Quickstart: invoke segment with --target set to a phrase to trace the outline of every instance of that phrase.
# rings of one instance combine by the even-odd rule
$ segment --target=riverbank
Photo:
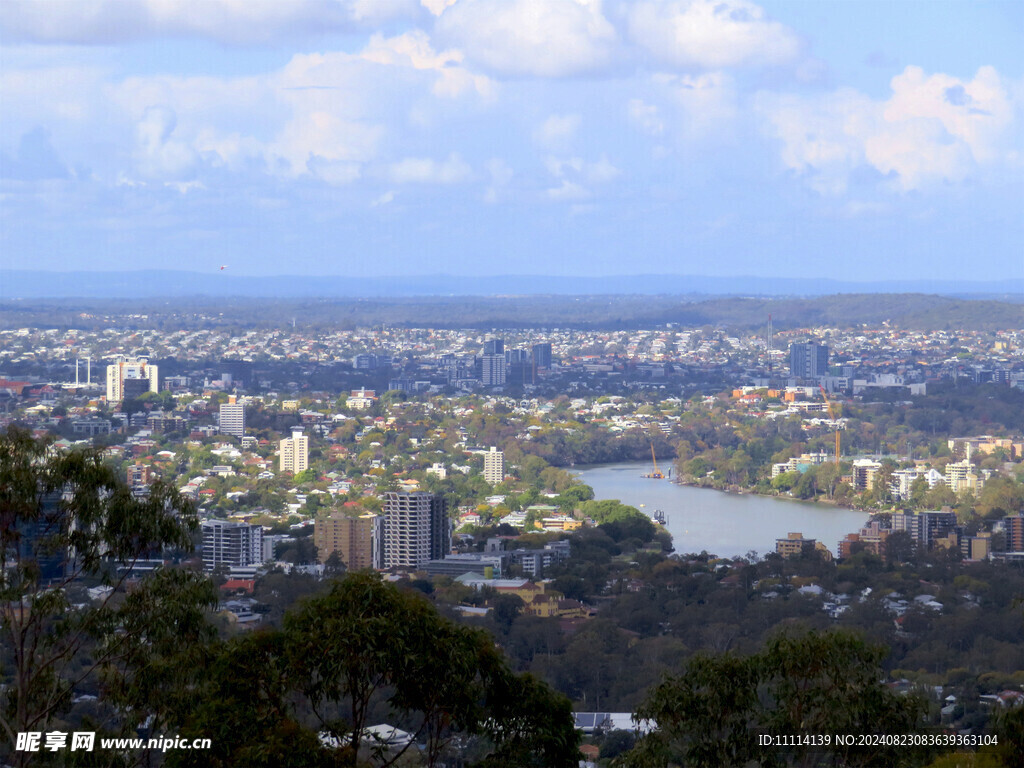
[[[849,504],[845,504],[839,501],[825,497],[817,497],[813,499],[802,499],[789,495],[779,493],[775,494],[762,493],[753,488],[744,488],[737,486],[731,486],[725,489],[693,482],[687,482],[677,478],[668,478],[669,482],[684,487],[695,488],[739,495],[749,495],[767,499],[778,499],[794,503],[823,505],[865,513],[869,515],[876,514],[877,510],[868,510]]]

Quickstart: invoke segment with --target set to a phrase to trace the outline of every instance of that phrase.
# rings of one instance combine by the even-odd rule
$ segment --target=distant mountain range
[[[0,269],[0,300],[51,298],[139,298],[200,297],[332,298],[442,296],[603,295],[668,295],[693,297],[724,296],[768,297],[773,296],[810,297],[839,294],[915,293],[1024,302],[1024,279],[993,281],[896,280],[855,282],[824,279],[743,276],[719,277],[673,275],[562,276],[512,275],[483,277],[477,276],[429,275],[381,277],[305,276],[244,276],[225,271],[206,273],[165,270],[149,270],[106,272],[58,272]]]

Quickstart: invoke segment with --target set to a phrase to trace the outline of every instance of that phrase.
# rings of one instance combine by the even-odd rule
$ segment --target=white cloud
[[[772,66],[791,62],[800,54],[801,45],[798,36],[786,26],[768,18],[763,9],[748,0],[645,0],[630,4],[628,12],[628,26],[631,39],[664,65],[683,68],[714,69],[744,66]]]
[[[850,175],[859,168],[868,168],[891,178],[894,187],[905,192],[947,182],[960,182],[979,172],[1015,162],[1019,148],[1013,146],[1014,105],[1010,93],[993,67],[982,67],[970,82],[943,73],[927,76],[919,67],[908,67],[891,81],[892,95],[886,101],[877,101],[848,88],[819,97],[759,95],[758,107],[781,142],[783,164],[805,178],[812,187],[823,194],[840,194],[846,191]]]
[[[499,158],[492,158],[484,165],[491,178],[491,182],[485,190],[484,197],[484,202],[489,203],[494,203],[498,201],[501,195],[501,190],[505,188],[514,176],[512,168],[503,160]]]
[[[652,136],[659,136],[663,134],[665,126],[660,116],[659,108],[655,105],[648,104],[641,99],[631,99],[627,105],[627,113],[631,122],[644,132]]]
[[[465,52],[467,59],[501,75],[551,77],[565,77],[599,70],[609,66],[617,36],[614,28],[602,13],[600,0],[462,0],[443,12],[437,22],[435,31],[439,38],[451,42]]]
[[[184,195],[193,190],[205,190],[206,186],[201,182],[193,180],[194,181],[180,182],[165,182],[165,187],[167,187],[175,190],[180,194]]]
[[[561,115],[553,114],[546,119],[534,134],[535,141],[542,146],[551,149],[567,147],[575,135],[581,123],[581,117],[576,114]]]
[[[440,16],[446,9],[455,4],[456,0],[421,0],[421,5],[429,11],[435,16]]]
[[[490,100],[494,85],[488,78],[464,70],[458,51],[435,52],[422,32],[412,32],[392,38],[373,36],[361,53],[334,52],[296,55],[279,71],[245,77],[184,77],[153,75],[113,80],[103,70],[34,67],[0,72],[0,91],[10,116],[0,133],[4,145],[11,146],[35,125],[53,125],[54,146],[109,144],[108,150],[98,154],[107,165],[95,170],[111,181],[120,177],[176,182],[215,167],[235,172],[260,172],[289,177],[311,176],[334,185],[349,184],[361,176],[369,162],[379,161],[383,146],[391,154],[402,151],[385,140],[399,136],[406,126],[395,120],[395,105],[407,105],[409,122],[417,112],[437,113],[441,120],[450,120],[455,97]],[[439,164],[439,178],[453,179],[454,164]],[[43,108],[37,105],[39,92],[51,93]]]
[[[545,159],[545,165],[548,171],[559,184],[546,190],[546,196],[550,199],[559,201],[584,199],[591,195],[593,187],[605,184],[620,176],[620,170],[611,163],[604,154],[597,161],[591,162],[578,157],[561,158],[550,156]]]
[[[559,186],[547,189],[545,193],[548,198],[555,201],[567,201],[578,200],[587,198],[590,194],[589,190],[580,184],[570,181],[566,179],[562,179]]]
[[[737,100],[734,81],[730,76],[722,72],[710,72],[697,75],[680,75],[669,80],[674,92],[674,98],[684,111],[685,122],[682,127],[682,134],[688,138],[703,138],[713,133],[719,135],[728,132],[735,119],[737,111]]]
[[[942,73],[928,76],[919,67],[908,67],[892,81],[893,95],[885,105],[882,115],[883,125],[877,134],[866,139],[865,148],[868,161],[883,173],[896,172],[904,189],[915,188],[932,181],[964,179],[977,166],[988,165],[998,160],[1006,147],[1003,140],[1014,120],[1014,108],[996,70],[991,67],[981,67],[969,83]]]
[[[373,200],[370,205],[372,207],[377,207],[390,204],[395,198],[395,194],[393,190],[388,190]]]
[[[407,158],[388,165],[388,176],[391,181],[400,184],[412,183],[435,184],[452,184],[464,182],[470,180],[473,174],[470,166],[456,153],[452,153],[445,161],[437,161],[431,158]]]
[[[163,178],[174,177],[191,170],[195,162],[195,152],[187,143],[173,136],[177,122],[176,115],[171,108],[164,106],[152,106],[146,109],[136,128],[138,159],[141,172],[148,176]]]
[[[6,0],[0,4],[0,27],[9,39],[48,43],[105,44],[156,38],[197,37],[232,44],[262,44],[297,35],[314,35],[372,25],[398,18],[414,18],[421,12],[417,0],[290,0],[283,2],[270,0],[84,0],[56,4],[34,0]]]
[[[431,70],[439,75],[431,89],[436,96],[455,98],[467,92],[473,91],[485,98],[493,98],[495,91],[493,82],[485,75],[473,73],[460,65],[464,55],[457,50],[434,51],[426,33],[420,29],[390,38],[375,34],[360,55],[365,60],[377,63],[396,66],[406,65],[418,70]]]

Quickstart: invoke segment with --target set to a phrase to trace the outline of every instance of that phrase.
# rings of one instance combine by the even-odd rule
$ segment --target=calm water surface
[[[867,513],[823,505],[766,497],[733,494],[707,489],[676,485],[670,481],[642,478],[642,474],[651,470],[650,463],[632,462],[575,468],[575,474],[593,488],[597,499],[617,499],[653,516],[656,510],[662,510],[677,553],[706,551],[724,557],[743,555],[752,550],[762,555],[774,550],[776,538],[785,538],[789,532],[801,532],[807,538],[814,538],[824,543],[835,555],[838,543],[848,533],[857,531],[869,520]]]

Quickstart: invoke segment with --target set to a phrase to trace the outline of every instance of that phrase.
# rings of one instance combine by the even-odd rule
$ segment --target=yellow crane
[[[653,443],[651,440],[651,450],[653,466],[653,472],[646,474],[643,477],[654,479],[664,479],[664,474],[659,469],[656,462],[656,458]]]
[[[827,406],[830,418],[834,423],[836,420],[836,414],[832,403],[829,399],[823,386],[819,385],[823,398]],[[834,437],[835,441],[835,463],[838,469],[840,461],[840,432],[838,423],[836,423],[836,429]]]

